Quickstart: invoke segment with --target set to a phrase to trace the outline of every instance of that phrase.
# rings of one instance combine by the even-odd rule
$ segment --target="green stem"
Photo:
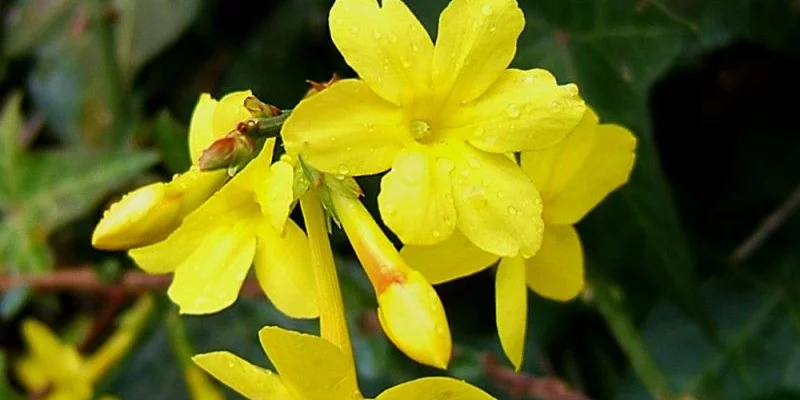
[[[310,244],[312,267],[315,273],[317,299],[320,315],[320,336],[339,347],[349,360],[355,375],[355,366],[345,314],[343,300],[328,235],[328,226],[316,189],[312,188],[300,199],[300,203]]]
[[[112,117],[112,125],[113,138],[119,140],[123,137],[122,132],[123,124],[127,117],[128,111],[123,81],[118,60],[116,54],[112,33],[105,19],[105,0],[89,0],[88,4],[92,23],[92,30],[100,58],[99,76],[104,82],[103,86]]]
[[[670,399],[674,397],[667,378],[661,371],[650,353],[639,332],[622,303],[620,296],[614,293],[614,289],[605,282],[593,281],[590,286],[592,291],[594,301],[596,305],[628,359],[634,371],[650,393],[654,399]]]

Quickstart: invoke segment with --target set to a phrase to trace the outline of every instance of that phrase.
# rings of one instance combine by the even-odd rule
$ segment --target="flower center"
[[[417,140],[423,139],[431,133],[431,128],[428,122],[423,120],[414,120],[410,123],[409,127],[412,137]]]

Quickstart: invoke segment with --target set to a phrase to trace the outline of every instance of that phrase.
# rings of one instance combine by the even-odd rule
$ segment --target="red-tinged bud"
[[[199,168],[204,171],[235,167],[249,160],[255,154],[255,141],[254,139],[242,134],[238,131],[234,131],[222,138],[217,140],[201,154],[198,164]]]

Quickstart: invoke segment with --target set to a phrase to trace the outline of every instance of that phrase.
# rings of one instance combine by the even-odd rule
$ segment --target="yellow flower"
[[[46,400],[88,400],[92,398],[93,392],[92,382],[94,378],[85,372],[86,363],[81,357],[74,346],[60,341],[58,337],[43,324],[34,320],[25,320],[22,327],[23,336],[27,345],[29,353],[15,365],[16,373],[24,387],[31,393],[38,393],[49,390]]]
[[[95,229],[92,239],[93,246],[100,249],[115,250],[134,248],[152,244],[164,239],[181,224],[183,218],[197,208],[222,185],[227,177],[225,171],[201,172],[197,165],[201,152],[216,140],[235,128],[238,122],[249,119],[251,114],[244,106],[244,99],[253,95],[249,90],[227,94],[218,102],[205,93],[201,95],[194,109],[189,130],[189,147],[192,165],[188,171],[177,175],[168,183],[161,182],[150,184],[130,192],[108,209]]]
[[[286,330],[276,327],[263,327],[259,333],[261,345],[277,373],[255,366],[231,353],[223,351],[197,355],[193,359],[200,367],[248,399],[259,400],[354,400],[363,399],[357,385],[357,378],[346,357],[336,346],[319,337]],[[449,399],[470,400],[484,400],[493,398],[481,390],[462,381],[443,377],[428,377],[404,383],[388,389],[377,396],[376,400],[397,400],[418,399],[441,400]]]
[[[579,238],[573,226],[606,196],[627,181],[634,162],[636,141],[632,133],[620,126],[608,124],[598,125],[598,117],[589,109],[573,133],[561,143],[544,151],[521,153],[521,166],[540,190],[543,201],[544,234],[541,248],[532,258],[514,257],[501,257],[496,278],[496,310],[498,331],[504,351],[517,369],[522,363],[527,314],[527,292],[525,284],[538,294],[551,299],[562,301],[570,300],[579,294],[584,285],[583,255]],[[444,282],[475,273],[488,267],[498,260],[498,256],[479,250],[460,234],[435,247],[405,246],[400,253],[414,269],[418,269],[434,284]]]
[[[184,314],[206,314],[221,310],[234,302],[252,264],[261,287],[276,307],[289,316],[297,318],[312,318],[318,315],[313,274],[310,263],[307,238],[301,229],[288,218],[293,198],[293,167],[282,160],[271,165],[275,138],[266,141],[260,154],[222,188],[184,219],[183,223],[166,239],[153,245],[131,250],[129,254],[141,268],[150,273],[175,273],[167,293]]]
[[[431,285],[420,273],[409,268],[398,252],[357,197],[331,191],[331,199],[337,215],[376,293],[379,308],[377,312],[381,326],[389,339],[402,351],[415,361],[446,370],[451,356],[452,342],[449,328],[444,309],[437,294]]]
[[[87,359],[82,358],[74,345],[63,342],[41,322],[30,319],[23,322],[22,333],[29,352],[15,364],[15,371],[24,387],[32,394],[46,392],[48,396],[41,398],[47,400],[90,400],[93,395],[93,384],[114,367],[130,348],[139,332],[146,323],[153,309],[152,300],[148,297],[142,297],[125,314],[119,327],[97,351]]]
[[[453,0],[441,14],[436,46],[420,23],[401,0],[384,0],[381,7],[376,0],[336,0],[328,18],[333,41],[361,79],[346,79],[299,103],[281,131],[288,151],[301,155],[309,164],[326,173],[345,175],[369,175],[392,169],[382,180],[379,207],[384,221],[405,243],[427,245],[444,241],[457,230],[483,250],[506,256],[534,254],[541,243],[541,203],[534,184],[504,153],[547,148],[561,141],[577,124],[586,108],[574,85],[558,86],[552,74],[540,69],[525,70],[507,69],[515,53],[517,40],[525,20],[515,0]]]

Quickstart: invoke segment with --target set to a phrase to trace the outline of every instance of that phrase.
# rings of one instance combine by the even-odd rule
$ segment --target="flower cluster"
[[[521,368],[527,319],[527,287],[547,298],[563,301],[576,297],[584,287],[583,256],[575,224],[613,190],[626,182],[634,163],[635,137],[623,127],[600,123],[596,114],[587,107],[574,84],[559,85],[553,75],[543,69],[509,69],[525,20],[515,0],[452,0],[441,14],[435,43],[402,0],[336,0],[328,16],[333,42],[359,77],[316,84],[288,116],[245,92],[231,93],[218,102],[201,95],[191,121],[189,144],[194,166],[168,183],[155,183],[134,191],[110,207],[96,228],[92,244],[101,249],[126,249],[137,264],[148,273],[174,273],[168,294],[184,314],[207,314],[233,304],[252,264],[265,295],[286,315],[297,318],[320,318],[321,336],[311,336],[268,326],[260,331],[261,342],[278,374],[258,368],[225,351],[195,356],[198,365],[249,399],[360,399],[341,297],[327,237],[329,217],[343,228],[374,289],[378,304],[376,312],[386,336],[403,352],[418,362],[446,370],[453,348],[444,308],[432,286],[481,271],[496,264],[497,329],[504,350],[514,367]],[[377,399],[440,398],[488,399],[489,395],[465,383],[447,378],[425,378],[396,386],[380,394]],[[382,221],[405,244],[399,252],[360,201],[361,191],[353,177],[384,172],[377,201]],[[259,129],[263,122],[278,126],[286,154],[273,162],[276,137]],[[299,201],[305,220],[305,232],[288,216]]]

